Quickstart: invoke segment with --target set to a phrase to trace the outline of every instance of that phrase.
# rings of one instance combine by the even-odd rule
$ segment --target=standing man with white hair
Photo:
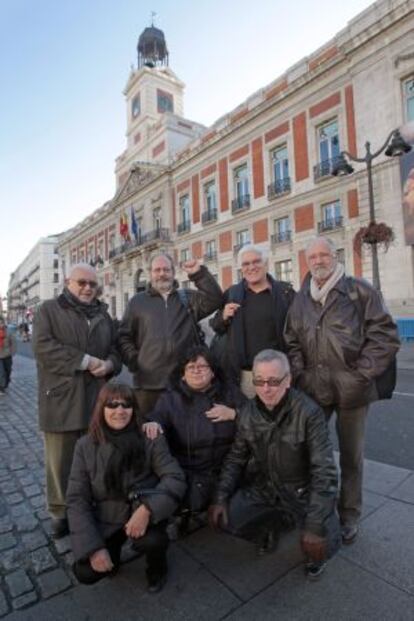
[[[121,370],[121,360],[116,348],[116,334],[105,304],[97,299],[98,285],[96,271],[88,264],[81,263],[71,267],[62,294],[56,298],[45,301],[39,308],[34,319],[33,348],[38,370],[39,427],[44,433],[47,503],[52,520],[52,535],[57,539],[68,534],[65,495],[76,441],[87,429],[99,390],[107,379]]]
[[[234,382],[240,382],[243,393],[249,398],[254,397],[255,391],[252,382],[252,366],[255,355],[264,349],[286,350],[283,334],[286,314],[294,296],[294,291],[290,283],[275,280],[267,271],[268,266],[266,252],[259,246],[248,244],[239,251],[238,260],[242,275],[242,280],[225,291],[223,307],[209,322],[218,335],[225,335],[225,345],[220,348],[223,352],[219,363]]]
[[[311,240],[307,247],[306,256],[309,272],[288,313],[285,334],[295,384],[322,406],[328,419],[336,411],[336,426],[340,451],[341,487],[338,509],[342,525],[342,537],[345,544],[351,544],[357,536],[362,504],[362,487],[365,426],[369,403],[379,398],[376,379],[386,371],[399,349],[399,342],[396,325],[385,307],[380,293],[364,280],[345,275],[343,266],[338,261],[335,247],[332,241],[324,237],[318,237]]]

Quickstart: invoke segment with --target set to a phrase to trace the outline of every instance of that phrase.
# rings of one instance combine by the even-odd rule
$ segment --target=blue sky
[[[185,117],[208,125],[279,75],[290,66],[319,47],[346,26],[347,21],[371,4],[370,0],[350,0],[336,4],[329,0],[298,0],[290,3],[280,0],[263,0],[257,4],[246,0],[153,1],[119,0],[0,0],[0,214],[0,295],[6,295],[9,276],[40,238],[69,228],[114,195],[114,160],[125,148],[126,114],[123,93],[131,63],[136,64],[136,46],[139,35],[150,22],[151,11],[156,11],[155,25],[164,30],[170,54],[170,66],[186,84]]]

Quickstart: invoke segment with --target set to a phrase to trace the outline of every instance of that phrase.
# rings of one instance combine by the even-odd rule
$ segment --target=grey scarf
[[[310,293],[312,298],[323,306],[329,293],[339,280],[344,274],[344,267],[341,263],[337,263],[335,270],[332,273],[327,281],[319,288],[312,276],[310,284]]]

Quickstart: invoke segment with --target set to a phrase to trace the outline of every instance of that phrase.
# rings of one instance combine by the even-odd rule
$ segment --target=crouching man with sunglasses
[[[300,541],[305,563],[305,574],[312,579],[318,578],[325,568],[326,562],[339,548],[341,540],[340,526],[335,508],[337,489],[337,474],[324,415],[319,406],[303,393],[290,387],[291,378],[288,360],[284,353],[273,350],[262,350],[253,360],[253,382],[257,395],[245,405],[238,416],[236,437],[224,463],[216,490],[214,503],[209,509],[210,524],[214,527],[255,542],[260,554],[274,550],[281,530],[288,524],[297,524],[301,530]]]
[[[95,270],[89,264],[77,264],[71,268],[62,293],[57,298],[45,301],[39,308],[34,320],[32,344],[38,371],[39,426],[44,433],[47,501],[48,510],[52,518],[52,534],[55,539],[68,534],[65,500],[66,489],[76,441],[87,430],[99,390],[109,377],[120,372],[122,364],[116,349],[116,336],[112,320],[107,311],[107,306],[97,299],[98,284]]]

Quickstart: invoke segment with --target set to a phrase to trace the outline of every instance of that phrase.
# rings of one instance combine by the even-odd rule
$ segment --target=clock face
[[[140,96],[138,95],[133,98],[131,106],[132,116],[134,118],[136,118],[140,113]]]

